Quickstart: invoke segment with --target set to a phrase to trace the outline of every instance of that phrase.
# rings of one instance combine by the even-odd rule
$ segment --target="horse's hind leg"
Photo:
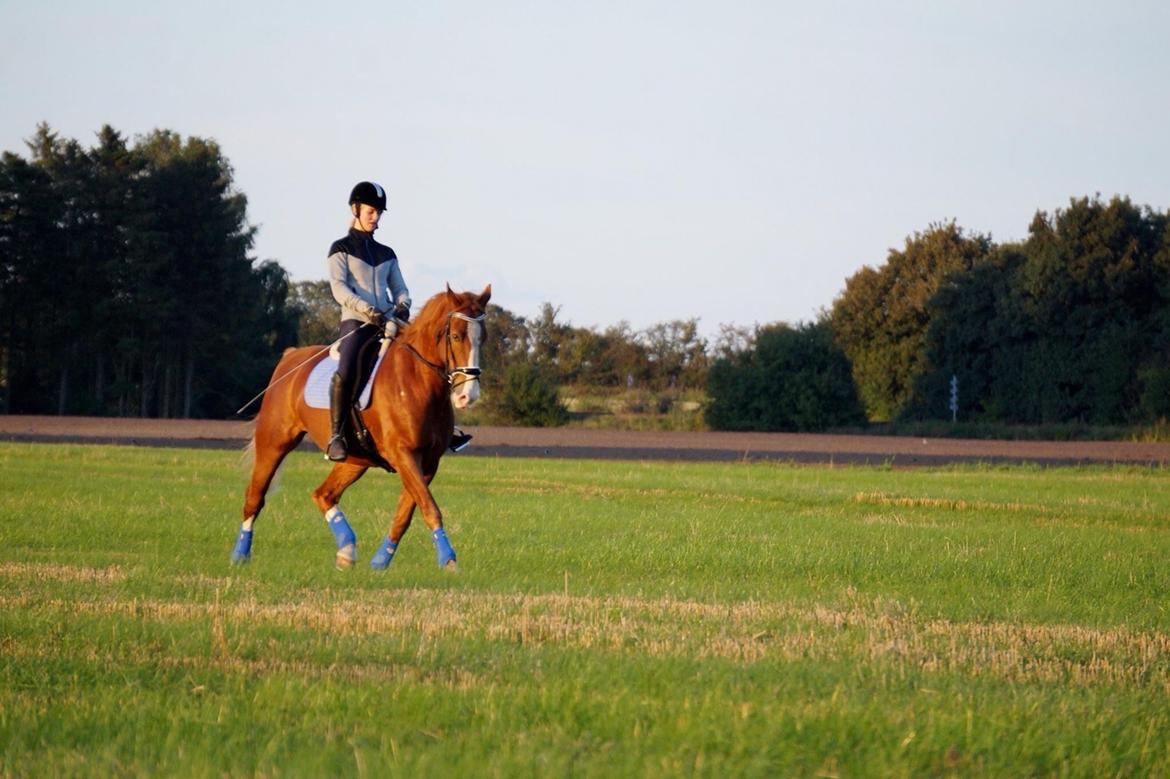
[[[313,493],[313,500],[322,513],[337,543],[336,564],[339,569],[349,569],[356,560],[356,536],[345,515],[338,504],[344,491],[364,474],[368,467],[341,462],[334,465],[328,477]]]
[[[265,504],[265,496],[274,476],[283,460],[300,442],[304,435],[304,431],[290,433],[277,437],[262,434],[258,429],[251,444],[254,458],[250,482],[246,490],[241,529],[231,556],[232,564],[244,564],[250,560],[253,535],[253,524]]]

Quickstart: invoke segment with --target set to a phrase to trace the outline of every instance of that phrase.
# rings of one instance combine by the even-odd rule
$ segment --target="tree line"
[[[1034,214],[1025,240],[996,244],[989,235],[968,232],[953,221],[935,224],[911,236],[878,267],[865,266],[848,278],[841,294],[812,322],[770,324],[746,328],[724,325],[713,342],[699,336],[697,319],[668,322],[634,333],[625,322],[601,331],[561,324],[551,303],[527,321],[502,311],[500,362],[526,374],[542,374],[555,383],[619,388],[624,382],[654,389],[704,389],[707,396],[706,419],[711,428],[739,430],[822,430],[901,420],[956,420],[1004,424],[1138,425],[1170,417],[1170,215],[1118,196],[1105,200],[1097,196],[1070,199],[1067,208]]]
[[[907,239],[904,249],[891,251],[883,267],[866,267],[850,277],[828,316],[838,342],[850,360],[857,389],[870,419],[951,419],[951,380],[958,388],[954,414],[961,419],[1013,423],[1137,424],[1156,420],[1170,415],[1170,215],[1116,196],[1106,202],[1098,196],[1071,199],[1067,208],[1036,213],[1023,241],[996,244],[988,235],[966,232],[954,223],[938,224]]]
[[[1097,196],[1072,199],[1066,208],[1034,214],[1025,240],[1000,244],[948,221],[913,234],[879,266],[865,266],[846,280],[843,291],[814,322],[721,327],[716,338],[703,338],[696,318],[663,322],[638,331],[625,322],[602,328],[575,327],[550,302],[526,318],[494,304],[489,308],[484,384],[503,421],[557,425],[566,419],[556,389],[564,386],[705,394],[707,424],[718,429],[817,430],[891,420],[952,418],[1009,423],[1137,424],[1170,416],[1170,216],[1119,196],[1106,201]],[[280,264],[251,257],[255,228],[247,223],[246,197],[234,187],[231,165],[215,141],[158,130],[130,141],[106,125],[88,149],[41,124],[28,142],[28,157],[6,151],[0,159],[0,408],[1,412],[225,418],[263,386],[283,348],[335,339],[338,310],[325,281],[291,282]]]
[[[257,262],[249,255],[256,230],[246,222],[246,197],[233,186],[231,165],[214,141],[158,130],[130,142],[110,126],[104,126],[89,149],[41,124],[28,142],[29,157],[5,151],[0,162],[0,407],[4,412],[166,417],[224,417],[265,382],[278,354],[296,341],[296,314],[287,303],[289,279],[277,262]]]

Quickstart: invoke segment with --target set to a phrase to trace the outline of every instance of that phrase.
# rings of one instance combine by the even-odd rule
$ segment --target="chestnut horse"
[[[456,556],[444,531],[441,512],[429,488],[454,431],[454,408],[469,408],[479,398],[480,350],[486,334],[484,318],[491,291],[490,283],[481,294],[442,292],[429,299],[417,316],[392,342],[373,381],[370,406],[362,415],[378,454],[400,475],[403,486],[389,531],[370,563],[376,569],[386,569],[418,506],[431,533],[440,568],[455,569]],[[330,436],[329,410],[307,407],[303,390],[313,367],[326,355],[322,346],[286,350],[277,366],[257,417],[253,441],[255,459],[243,507],[243,523],[231,560],[237,564],[250,560],[253,525],[263,507],[265,495],[281,462],[300,442],[306,433],[324,451]],[[356,537],[339,505],[342,493],[376,463],[352,454],[346,461],[335,463],[325,481],[311,495],[337,542],[337,567],[348,568],[356,561]]]

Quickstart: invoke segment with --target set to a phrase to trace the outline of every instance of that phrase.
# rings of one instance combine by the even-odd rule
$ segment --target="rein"
[[[305,365],[315,359],[322,354],[327,352],[358,331],[355,329],[337,339],[313,354],[278,378],[273,380],[263,389],[234,413],[239,415],[272,388],[296,372]]]

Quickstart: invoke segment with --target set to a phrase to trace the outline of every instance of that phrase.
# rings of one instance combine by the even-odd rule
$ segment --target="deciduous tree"
[[[884,265],[879,268],[864,267],[847,280],[845,289],[833,304],[831,314],[832,328],[851,363],[856,384],[869,418],[877,421],[893,419],[904,411],[911,397],[915,382],[925,369],[925,336],[931,320],[930,300],[949,276],[968,271],[986,259],[992,244],[989,236],[966,233],[954,223],[935,224],[907,239],[903,251],[891,250]]]

